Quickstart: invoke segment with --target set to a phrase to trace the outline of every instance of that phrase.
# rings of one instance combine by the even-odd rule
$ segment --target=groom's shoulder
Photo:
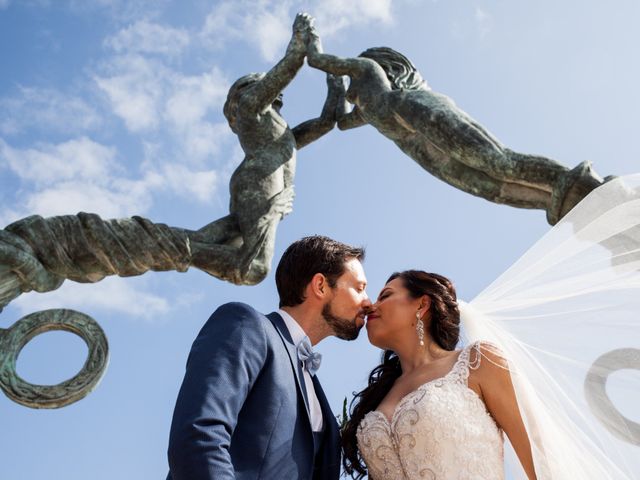
[[[267,319],[266,315],[248,304],[241,302],[230,302],[221,305],[213,312],[209,319],[209,322],[224,319],[231,319],[238,324],[247,324],[262,323],[268,320]]]
[[[265,325],[268,321],[265,315],[246,303],[240,302],[228,302],[217,307],[204,324],[200,332],[199,336],[217,336],[228,337],[231,335],[240,335],[246,340],[253,337],[260,338],[264,338],[266,328]]]
[[[265,318],[264,314],[258,311],[250,305],[242,302],[229,302],[218,306],[211,316],[232,316],[236,317],[240,320],[245,319],[256,319]]]

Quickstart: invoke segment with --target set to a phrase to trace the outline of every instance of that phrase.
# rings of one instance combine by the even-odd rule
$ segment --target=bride
[[[440,275],[412,270],[391,275],[370,311],[366,327],[369,340],[374,345],[385,350],[383,361],[370,375],[369,386],[357,395],[358,401],[343,434],[346,470],[350,473],[366,473],[358,458],[358,450],[366,462],[370,477],[376,480],[407,478],[458,479],[465,478],[504,479],[502,430],[507,434],[530,480],[535,477],[530,445],[519,411],[505,360],[492,346],[477,342],[461,350],[454,350],[459,341],[460,318],[455,289],[449,280]]]
[[[368,315],[367,332],[372,344],[384,349],[382,363],[372,371],[367,387],[355,396],[343,433],[344,471],[358,479],[367,474],[374,480],[496,480],[505,478],[547,480],[640,480],[640,424],[638,420],[640,350],[640,174],[612,180],[592,192],[509,269],[468,304],[457,300],[453,283],[440,275],[411,270],[391,275]]]

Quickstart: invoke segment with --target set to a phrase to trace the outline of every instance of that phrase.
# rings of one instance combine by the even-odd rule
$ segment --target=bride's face
[[[416,336],[415,329],[416,313],[420,305],[420,299],[412,298],[404,286],[402,278],[396,278],[385,285],[378,297],[377,301],[373,304],[367,317],[366,327],[369,340],[372,344],[382,349],[394,349],[398,342],[402,342],[410,335]]]

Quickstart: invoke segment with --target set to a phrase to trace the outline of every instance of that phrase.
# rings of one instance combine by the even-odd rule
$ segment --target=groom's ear
[[[319,299],[324,299],[328,292],[329,288],[328,284],[327,279],[324,275],[320,273],[316,273],[312,278],[307,288],[308,294],[314,298]]]

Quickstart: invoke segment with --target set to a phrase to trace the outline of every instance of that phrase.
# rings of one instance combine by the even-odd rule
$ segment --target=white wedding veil
[[[592,192],[503,274],[468,304],[461,302],[462,333],[468,342],[479,340],[494,343],[507,359],[519,406],[530,440],[538,480],[640,480],[640,319],[640,174],[611,180]],[[527,478],[517,464],[511,478]]]

